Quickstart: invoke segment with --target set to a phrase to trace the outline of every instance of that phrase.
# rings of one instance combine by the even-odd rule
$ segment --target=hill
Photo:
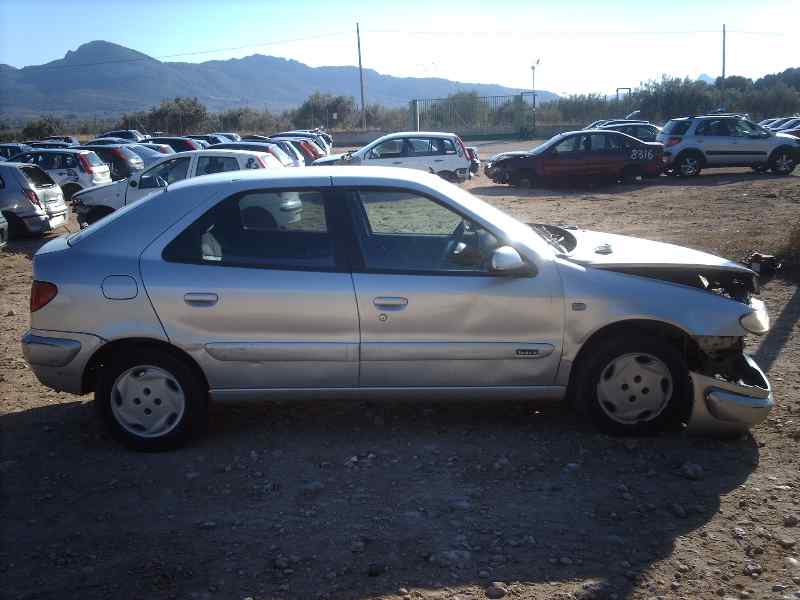
[[[295,107],[315,91],[359,98],[359,79],[357,67],[310,67],[298,61],[257,54],[240,59],[218,60],[199,63],[163,62],[137,51],[105,41],[92,41],[66,53],[64,58],[41,65],[18,68],[0,64],[0,115],[9,118],[23,118],[44,113],[81,116],[110,116],[149,108],[164,99],[178,96],[196,97],[212,111],[247,106],[280,110]],[[459,91],[475,91],[481,95],[501,95],[517,93],[522,90],[495,85],[466,83],[437,78],[404,78],[381,74],[371,69],[364,70],[367,101],[393,107],[406,105],[412,98],[441,97]],[[558,97],[550,92],[539,91],[539,99],[544,102]]]

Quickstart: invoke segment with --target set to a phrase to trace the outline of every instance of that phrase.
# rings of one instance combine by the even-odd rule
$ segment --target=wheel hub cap
[[[601,408],[608,417],[621,424],[631,424],[650,421],[658,417],[668,404],[673,392],[673,383],[669,369],[661,360],[650,354],[633,353],[623,355],[610,362],[603,370],[596,388],[597,398]]]
[[[781,172],[786,172],[790,170],[792,166],[792,160],[789,156],[785,154],[781,154],[776,161],[776,165],[777,169]]]
[[[686,175],[692,175],[697,172],[697,163],[696,159],[692,158],[685,158],[681,165],[681,172]]]
[[[182,418],[185,410],[185,397],[182,389],[175,378],[168,372],[155,366],[144,365],[131,368],[121,374],[114,383],[111,394],[111,406],[114,417],[125,430],[139,437],[151,438],[163,436],[172,431]]]

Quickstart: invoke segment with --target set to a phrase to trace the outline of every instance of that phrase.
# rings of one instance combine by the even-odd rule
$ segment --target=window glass
[[[20,170],[25,178],[35,187],[46,187],[55,185],[55,182],[51,179],[49,175],[36,166],[27,166],[25,167],[21,167]]]
[[[437,153],[440,154],[453,155],[457,153],[456,148],[452,140],[440,138],[433,141],[437,148]]]
[[[691,121],[686,120],[684,121],[677,121],[673,120],[668,122],[663,129],[663,133],[667,135],[672,135],[677,136],[684,135],[689,129],[691,125]]]
[[[759,132],[758,128],[754,125],[743,119],[733,121],[734,127],[734,135],[740,137],[746,137],[750,135],[758,134]]]
[[[167,161],[156,166],[145,172],[143,176],[158,177],[163,179],[169,184],[185,179],[187,174],[190,162],[190,157],[183,157]]]
[[[73,169],[77,168],[77,161],[75,156],[71,154],[61,155],[62,161],[62,168]]]
[[[715,119],[701,122],[696,129],[696,135],[702,135],[716,137],[723,137],[733,135],[732,129],[730,126],[730,120],[726,119]]]
[[[492,253],[500,244],[492,234],[448,208],[428,198],[409,191],[377,190],[361,190],[355,196],[358,223],[356,229],[367,270],[414,272],[444,272],[457,271],[489,272]]]
[[[566,153],[575,152],[579,150],[579,142],[581,138],[586,136],[575,135],[570,137],[559,143],[554,146],[553,151],[558,154]]]
[[[198,158],[196,174],[201,175],[217,173],[222,172],[239,170],[238,161],[234,158],[230,157],[210,156],[202,156]]]
[[[258,268],[330,270],[335,268],[333,240],[328,230],[323,196],[318,191],[260,191],[229,197],[207,212],[171,242],[164,250],[164,257],[166,261],[211,264],[225,266]]]
[[[393,140],[388,140],[374,147],[370,152],[370,156],[373,158],[393,158],[402,157],[404,153],[404,139],[391,139]]]
[[[90,152],[82,154],[88,159],[90,166],[101,166],[105,164],[95,152]]]
[[[619,151],[622,147],[618,140],[618,136],[607,134],[592,134],[589,136],[589,151],[596,153],[603,153]]]
[[[424,156],[443,153],[438,150],[433,144],[433,140],[425,138],[409,138],[408,140],[409,156]]]

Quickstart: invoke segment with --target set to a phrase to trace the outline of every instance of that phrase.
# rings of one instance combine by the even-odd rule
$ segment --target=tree
[[[52,116],[45,116],[41,118],[27,123],[22,130],[22,136],[27,139],[41,139],[63,131],[64,127],[64,122],[59,118]]]

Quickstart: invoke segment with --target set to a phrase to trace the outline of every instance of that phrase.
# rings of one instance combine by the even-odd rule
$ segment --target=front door
[[[385,141],[375,146],[365,153],[362,164],[369,166],[379,166],[402,167],[406,166],[407,154],[405,139],[401,138],[394,138]]]
[[[531,386],[552,384],[560,358],[563,311],[560,297],[554,297],[559,284],[557,274],[547,268],[538,273],[512,276],[492,272],[490,266],[493,250],[506,243],[436,199],[411,191],[361,187],[347,192],[356,234],[353,276],[361,325],[361,385],[398,387]]]
[[[189,352],[203,369],[214,391],[254,393],[258,389],[352,387],[358,384],[358,319],[351,274],[341,259],[344,252],[337,247],[333,213],[324,189],[276,190],[270,189],[236,193],[213,206],[200,208],[165,233],[142,255],[141,266],[146,290],[171,342]],[[302,202],[302,211],[298,211],[297,200]]]
[[[191,157],[185,156],[160,162],[149,169],[142,172],[140,176],[131,179],[127,187],[125,203],[130,204],[154,192],[162,191],[166,188],[160,188],[155,184],[158,178],[167,185],[186,179],[190,169]]]
[[[576,134],[563,140],[548,150],[541,157],[541,175],[548,177],[578,177],[586,174],[585,164],[589,141],[588,135],[582,134]]]

